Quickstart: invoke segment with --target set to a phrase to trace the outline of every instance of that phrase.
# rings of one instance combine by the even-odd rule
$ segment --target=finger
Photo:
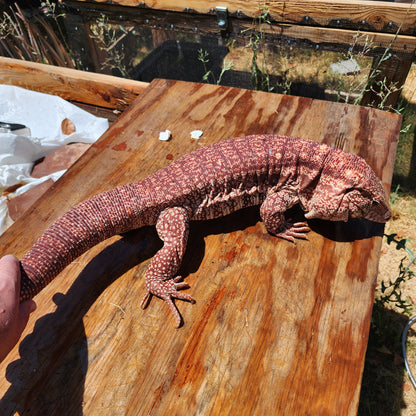
[[[14,316],[16,316],[18,312],[20,285],[20,273],[19,262],[17,258],[11,255],[7,255],[0,259],[0,309],[2,312],[2,321],[7,322]]]
[[[142,309],[146,309],[149,304],[151,300],[152,296],[153,295],[149,292],[147,292],[144,296],[142,300],[140,305]]]
[[[307,224],[307,222],[297,222],[292,225],[296,227],[300,227],[304,226],[309,228]]]
[[[15,256],[11,255],[6,255],[0,259],[0,279],[2,283],[1,289],[2,288],[7,286],[7,290],[12,290],[18,293],[20,290],[20,273],[19,260]]]
[[[181,282],[179,283],[175,283],[174,286],[176,290],[186,289],[190,288],[189,284],[186,282]]]

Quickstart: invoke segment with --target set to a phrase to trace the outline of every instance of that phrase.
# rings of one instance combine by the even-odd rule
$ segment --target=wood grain
[[[0,414],[30,414],[103,415],[116,414],[139,415],[194,414],[206,415],[333,414],[354,415],[357,409],[362,371],[370,321],[381,238],[383,227],[357,220],[342,224],[313,220],[309,240],[294,244],[279,240],[267,234],[256,209],[248,209],[218,220],[192,223],[188,249],[180,272],[191,286],[190,290],[197,304],[177,302],[186,325],[177,331],[167,306],[155,298],[145,312],[138,307],[144,291],[143,275],[150,258],[161,245],[153,228],[145,228],[109,239],[82,255],[36,297],[38,309],[32,316],[20,344],[0,367]],[[191,150],[228,137],[258,133],[288,134],[328,143],[364,156],[389,189],[401,117],[371,109],[309,99],[202,84],[156,80],[34,207],[0,238],[0,255],[11,253],[21,257],[47,225],[78,201],[119,184],[139,179]],[[158,132],[170,129],[174,135],[170,142],[158,142]],[[196,128],[205,132],[199,141],[191,140],[190,132]]]
[[[145,82],[135,81],[114,77],[112,76],[41,64],[9,58],[0,57],[0,83],[14,85],[41,92],[58,95],[67,100],[76,101],[101,107],[123,110],[149,85]]]
[[[376,31],[385,31],[393,33],[401,26],[401,33],[415,34],[416,14],[416,6],[400,3],[387,3],[382,1],[348,0],[298,0],[276,1],[272,0],[265,3],[272,19],[279,22],[298,23],[313,25],[338,27]],[[180,12],[187,11],[192,13],[215,14],[215,7],[220,4],[199,0],[180,0],[176,1],[168,0],[92,0],[93,3],[103,3],[115,5],[149,8],[159,10],[168,10]],[[221,1],[221,6],[227,7],[229,14],[241,17],[246,16],[252,18],[258,16],[262,10],[262,6],[256,1],[232,0]],[[70,1],[70,3],[82,3],[88,0]]]
[[[306,0],[289,0],[275,3],[283,3],[281,17],[282,21],[323,26],[342,27],[352,29],[369,30],[373,31],[394,33],[401,26],[401,33],[415,34],[414,27],[416,20],[416,9],[414,5],[401,3],[387,3],[382,1],[348,0],[326,0],[322,1]]]

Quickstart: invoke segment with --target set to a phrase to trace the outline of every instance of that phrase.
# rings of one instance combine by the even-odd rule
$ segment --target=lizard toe
[[[195,301],[189,294],[178,291],[182,289],[190,287],[186,282],[179,282],[182,278],[181,275],[167,281],[153,279],[147,287],[148,290],[141,303],[143,309],[148,305],[151,299],[152,295],[154,295],[160,298],[166,302],[174,316],[176,321],[176,327],[179,328],[184,323],[178,310],[173,301],[173,299],[177,299],[187,301],[191,303],[195,303]]]
[[[152,297],[152,293],[149,292],[151,291],[147,291],[142,300],[140,305],[142,309],[146,309],[150,302]]]
[[[286,223],[283,229],[276,233],[276,236],[287,240],[295,243],[295,238],[307,240],[307,234],[310,230],[309,226],[304,222],[298,222],[296,223]]]

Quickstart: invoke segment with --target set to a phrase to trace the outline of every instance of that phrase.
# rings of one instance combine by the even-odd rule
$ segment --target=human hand
[[[0,259],[0,362],[4,360],[10,351],[17,343],[28,321],[30,313],[36,309],[36,304],[32,299],[19,304],[20,282],[20,268],[18,259],[11,255],[7,255]]]

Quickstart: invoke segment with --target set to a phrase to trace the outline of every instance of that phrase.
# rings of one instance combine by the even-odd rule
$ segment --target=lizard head
[[[342,159],[334,158],[337,163],[327,164],[328,168],[324,168],[314,193],[318,196],[317,200],[314,194],[311,200],[312,204],[308,205],[311,207],[305,215],[306,218],[318,218],[336,221],[346,221],[350,218],[364,218],[376,222],[384,223],[390,219],[391,214],[387,197],[381,183],[369,165],[360,157],[350,154],[342,152]]]
[[[391,212],[386,198],[377,193],[373,193],[371,189],[367,188],[359,188],[355,189],[352,189],[345,193],[344,199],[347,206],[348,214],[349,218],[364,218],[376,222],[384,223],[389,220],[391,216]]]

